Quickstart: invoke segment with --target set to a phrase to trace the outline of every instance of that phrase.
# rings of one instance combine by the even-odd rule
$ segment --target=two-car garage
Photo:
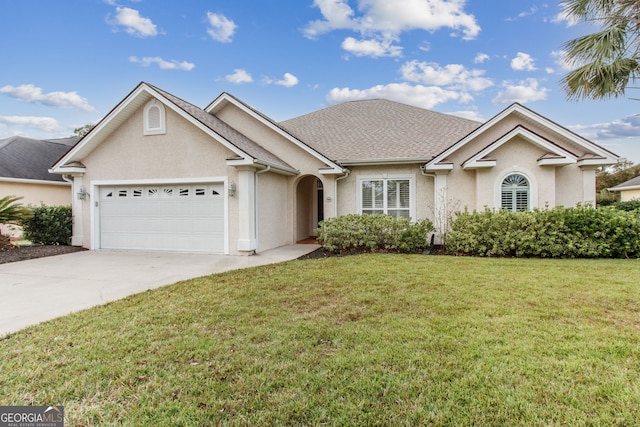
[[[224,183],[187,183],[183,184],[149,185],[101,185],[97,187],[100,201],[96,204],[99,233],[99,241],[96,246],[103,249],[159,250],[170,251],[225,253],[225,210]]]

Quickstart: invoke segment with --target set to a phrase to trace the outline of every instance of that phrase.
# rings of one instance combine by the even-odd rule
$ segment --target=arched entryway
[[[315,237],[318,223],[324,219],[323,191],[323,184],[321,180],[315,176],[309,175],[299,179],[296,189],[296,216],[295,241],[298,242],[310,239]]]

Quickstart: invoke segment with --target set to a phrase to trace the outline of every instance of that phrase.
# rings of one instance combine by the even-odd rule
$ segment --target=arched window
[[[144,135],[154,135],[166,133],[165,114],[164,106],[159,102],[153,100],[145,106],[144,113]]]
[[[530,203],[530,184],[526,177],[520,174],[511,174],[505,178],[502,184],[501,207],[511,211],[523,211],[529,209]]]

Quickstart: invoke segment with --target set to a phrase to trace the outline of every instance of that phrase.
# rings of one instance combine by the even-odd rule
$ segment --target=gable
[[[539,166],[556,166],[572,164],[577,162],[577,156],[551,141],[543,137],[520,125],[513,129],[486,146],[462,163],[463,169],[472,169],[496,166],[497,160],[491,155],[503,146],[515,140],[521,140],[525,141],[541,150],[537,162]]]
[[[482,166],[482,161],[491,151],[491,147],[497,147],[516,135],[524,138],[536,145],[547,150],[540,159],[539,165],[559,165],[576,163],[580,166],[588,165],[593,166],[611,165],[617,162],[618,156],[518,104],[514,104],[509,107],[459,141],[436,156],[425,165],[426,171],[451,170],[456,162],[465,163],[466,168]],[[490,166],[490,159],[483,165]]]
[[[268,117],[229,94],[223,93],[205,109],[208,113],[220,118],[234,127],[240,130],[250,138],[259,141],[265,148],[301,168],[305,168],[305,164],[311,160],[314,169],[319,169],[321,174],[340,174],[344,172],[343,167],[320,151],[311,146],[305,141],[295,136],[285,128]]]
[[[141,83],[83,138],[78,145],[71,150],[53,166],[53,171],[57,173],[66,173],[70,170],[81,173],[84,169],[78,164],[130,118],[152,100],[162,103],[164,111],[171,111],[184,119],[192,127],[204,133],[212,140],[222,145],[231,152],[228,160],[236,160],[241,159],[249,164],[259,163],[268,166],[285,173],[298,173],[295,169],[278,157],[213,115],[166,92],[145,83]]]

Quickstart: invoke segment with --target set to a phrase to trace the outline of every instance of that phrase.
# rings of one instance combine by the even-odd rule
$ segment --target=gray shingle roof
[[[373,100],[353,101],[344,103],[281,122],[282,127],[314,149],[335,161],[345,164],[358,161],[391,160],[403,161],[415,159],[428,160],[479,127],[482,123],[387,100]]]
[[[16,179],[28,179],[60,182],[64,181],[61,175],[48,173],[48,169],[74,145],[80,138],[67,138],[61,139],[39,140],[18,136],[0,139],[0,177]]]
[[[628,187],[631,187],[640,186],[640,176],[637,176],[616,186],[612,188],[609,189],[614,191],[618,190],[623,190]]]
[[[236,147],[249,155],[255,159],[264,161],[274,165],[294,170],[294,168],[281,159],[241,133],[214,115],[208,113],[202,109],[152,85],[149,85],[181,109],[210,129],[227,140]]]

